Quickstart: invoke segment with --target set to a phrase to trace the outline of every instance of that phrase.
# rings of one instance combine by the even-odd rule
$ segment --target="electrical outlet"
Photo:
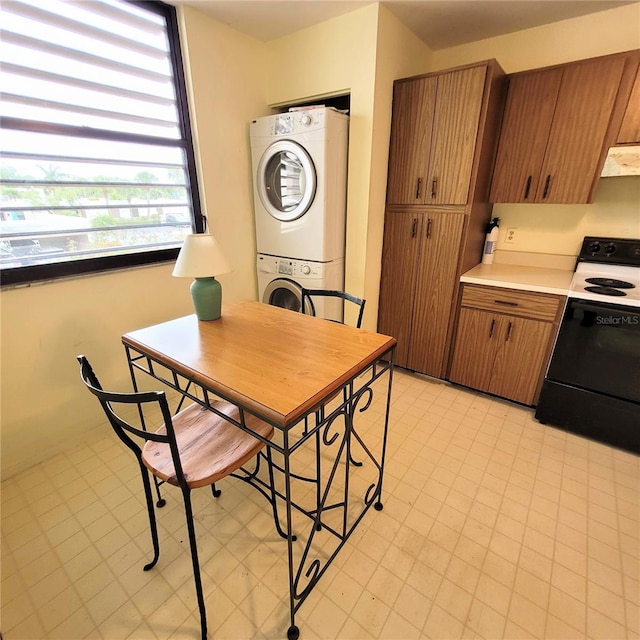
[[[506,229],[505,243],[515,243],[516,235],[517,228],[516,228],[511,227]]]

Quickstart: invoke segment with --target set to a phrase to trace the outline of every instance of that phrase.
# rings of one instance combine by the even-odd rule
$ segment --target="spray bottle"
[[[499,218],[495,217],[487,224],[486,235],[482,259],[482,264],[492,264],[494,259],[494,254],[499,232]]]

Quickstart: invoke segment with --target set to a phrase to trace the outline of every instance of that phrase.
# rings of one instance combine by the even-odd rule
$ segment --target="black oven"
[[[539,399],[535,416],[540,422],[565,429],[635,453],[640,453],[640,307],[633,304],[621,304],[569,297]]]

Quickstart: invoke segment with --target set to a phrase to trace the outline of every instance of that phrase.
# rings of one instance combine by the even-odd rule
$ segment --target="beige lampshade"
[[[184,243],[179,253],[172,275],[179,277],[209,277],[216,276],[231,272],[232,268],[223,253],[217,240],[210,233],[190,234],[185,237]]]

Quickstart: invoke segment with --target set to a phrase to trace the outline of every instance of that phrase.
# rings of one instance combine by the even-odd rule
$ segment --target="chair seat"
[[[176,414],[172,420],[184,475],[190,488],[196,488],[210,485],[232,473],[253,457],[264,447],[264,443],[210,411],[194,403]],[[173,485],[178,485],[174,465],[168,444],[148,441],[142,449],[142,460],[146,467],[159,478]],[[248,427],[265,438],[271,440],[274,431],[273,426],[249,414],[245,414],[245,422]],[[215,409],[239,422],[239,408],[227,402],[221,401],[214,404]],[[156,433],[167,433],[164,424]]]

